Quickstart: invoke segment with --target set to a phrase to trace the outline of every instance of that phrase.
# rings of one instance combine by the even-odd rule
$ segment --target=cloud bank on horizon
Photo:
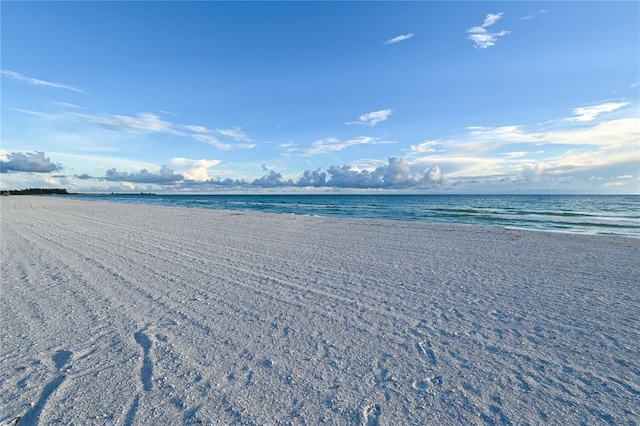
[[[593,24],[626,16],[637,5],[589,5],[586,11],[568,3],[536,12],[531,2],[508,5],[509,12],[461,14],[452,8],[445,26],[428,17],[433,4],[353,5],[369,17],[358,24],[357,51],[349,45],[353,32],[327,15],[308,22],[304,43],[316,43],[311,54],[303,44],[282,44],[287,36],[263,20],[231,39],[219,39],[215,29],[200,45],[189,47],[186,43],[196,40],[198,26],[219,12],[233,24],[249,17],[235,5],[184,5],[184,39],[166,38],[176,46],[172,52],[149,52],[133,28],[124,27],[123,44],[96,46],[97,52],[115,62],[82,74],[74,70],[95,65],[71,54],[69,64],[47,70],[44,49],[54,49],[50,55],[63,55],[57,47],[62,40],[79,51],[85,45],[78,34],[56,35],[54,23],[62,24],[87,12],[75,5],[11,4],[6,8],[2,36],[9,47],[3,54],[2,76],[3,106],[0,176],[2,189],[49,186],[92,192],[137,191],[189,192],[261,191],[364,191],[640,193],[640,120],[638,112],[638,41],[623,37],[639,33],[629,20],[618,23],[623,36],[599,33],[601,49],[580,54],[570,50],[575,40],[596,37]],[[30,29],[11,24],[24,14],[35,11],[52,14],[52,21],[32,30],[50,35],[52,45],[37,46],[20,37]],[[106,13],[130,18],[153,10],[160,23],[171,18],[169,5],[141,5],[105,4]],[[382,32],[400,34],[381,43],[385,46],[413,39],[401,48],[377,48],[371,22],[380,22]],[[453,39],[442,49],[429,49],[436,31],[444,33],[454,27],[466,46]],[[340,4],[293,6],[300,13],[308,9],[354,13]],[[321,30],[333,22],[342,45],[331,44]],[[547,37],[556,42],[538,54],[526,49]],[[199,55],[203,48],[213,49],[228,59],[223,63]],[[406,24],[387,23],[385,7],[406,18]],[[19,48],[43,57],[29,66],[18,52]],[[144,69],[141,55],[151,55],[163,68]],[[252,5],[276,15],[285,5]],[[571,20],[577,33],[569,38],[560,26]],[[114,58],[129,54],[130,68],[121,68]],[[186,64],[162,58],[180,55]],[[296,23],[286,21],[283,28],[295,29]],[[577,73],[586,76],[584,82],[572,77]],[[571,60],[555,63],[567,55],[575,55]],[[556,19],[542,28],[535,24]]]

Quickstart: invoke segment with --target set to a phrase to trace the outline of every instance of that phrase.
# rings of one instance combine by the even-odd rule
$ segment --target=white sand
[[[10,196],[1,199],[2,283],[1,301],[0,420],[23,416],[21,424],[116,424],[120,425],[233,424],[389,425],[412,424],[640,424],[640,276],[640,239],[588,236],[385,221],[333,219],[210,210],[166,208],[48,198]]]

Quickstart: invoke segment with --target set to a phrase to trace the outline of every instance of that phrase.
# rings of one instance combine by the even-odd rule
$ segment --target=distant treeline
[[[62,194],[67,195],[69,194],[66,189],[48,188],[27,188],[29,189],[15,190],[2,190],[1,193],[2,196],[11,195],[39,195]]]

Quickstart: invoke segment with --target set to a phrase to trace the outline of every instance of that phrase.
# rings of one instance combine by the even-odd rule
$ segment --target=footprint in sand
[[[424,380],[419,380],[417,379],[412,382],[412,388],[418,391],[427,391],[429,387],[429,383],[428,382]]]
[[[145,329],[141,329],[134,334],[134,338],[136,342],[140,345],[143,351],[143,361],[140,372],[141,381],[143,386],[144,391],[150,391],[152,388],[153,363],[150,357],[150,352],[152,344],[151,340],[145,333]]]
[[[412,388],[418,391],[425,392],[431,388],[438,387],[442,386],[443,382],[443,376],[437,375],[426,379],[417,379],[412,382]]]
[[[41,392],[39,400],[33,406],[22,418],[18,417],[9,421],[6,425],[17,425],[19,421],[25,424],[38,424],[40,416],[45,408],[50,397],[60,386],[66,378],[65,374],[60,374],[46,385]],[[58,350],[51,358],[57,370],[64,373],[73,353],[67,350]]]
[[[363,410],[363,423],[362,421],[363,426],[379,426],[379,419],[382,412],[382,408],[378,403],[373,405],[366,405]]]
[[[140,380],[144,391],[148,392],[152,390],[153,364],[150,355],[152,344],[151,340],[146,333],[146,327],[134,332],[134,338],[136,342],[141,348],[143,352],[143,360],[140,369]],[[126,415],[124,425],[129,426],[133,425],[139,408],[141,395],[139,394],[135,396],[135,397]]]
[[[424,341],[416,343],[416,347],[420,355],[428,361],[431,365],[435,366],[437,363],[436,357],[434,352],[431,348],[431,344],[427,341]]]

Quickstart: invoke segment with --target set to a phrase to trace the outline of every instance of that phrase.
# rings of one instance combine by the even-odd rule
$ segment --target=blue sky
[[[636,2],[1,2],[1,178],[2,188],[61,187],[80,192],[275,192],[376,191],[455,193],[640,193],[640,5]]]

